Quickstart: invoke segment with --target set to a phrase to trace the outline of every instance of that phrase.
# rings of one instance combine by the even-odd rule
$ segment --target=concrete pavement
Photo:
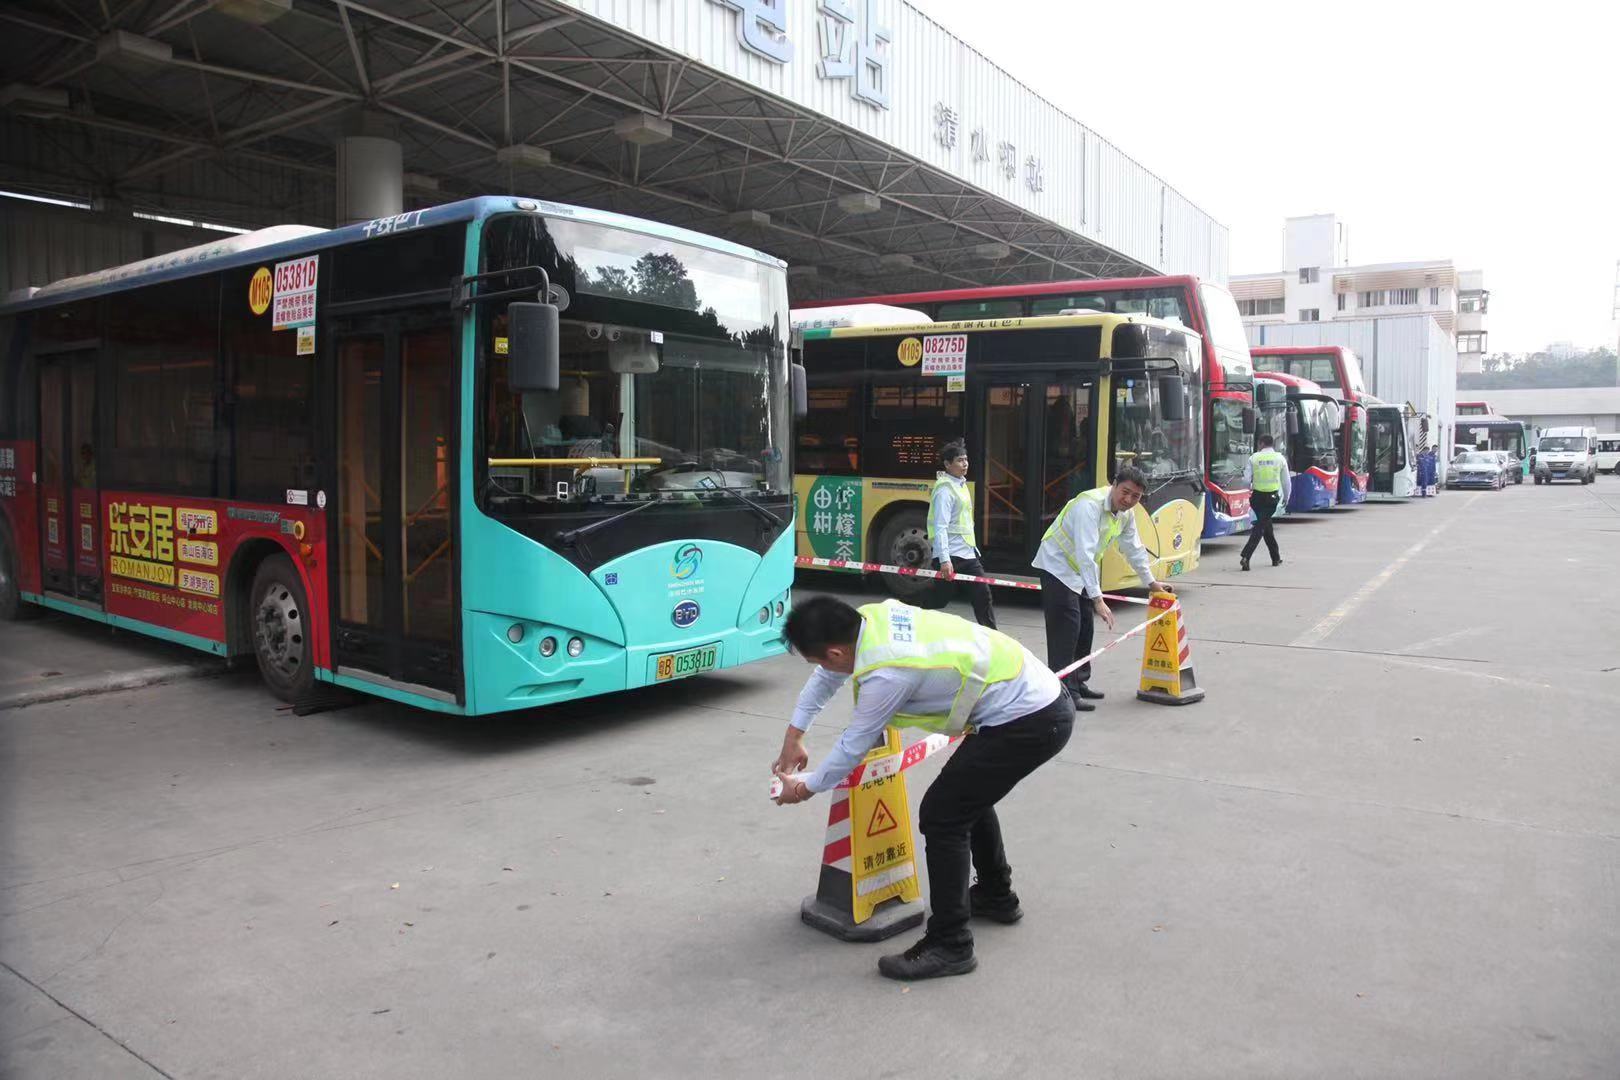
[[[826,801],[779,809],[763,799],[766,771],[806,667],[794,657],[654,690],[514,716],[459,721],[379,702],[299,719],[283,711],[248,675],[184,682],[2,712],[6,833],[0,871],[0,1075],[26,1077],[801,1076],[808,1072],[907,1077],[1596,1077],[1620,1075],[1620,730],[1620,660],[1613,643],[1620,586],[1608,571],[1620,526],[1620,483],[1529,488],[1351,510],[1279,525],[1286,564],[1238,573],[1236,543],[1213,544],[1183,594],[1205,703],[1173,710],[1132,701],[1136,646],[1112,653],[1093,683],[1109,693],[1062,754],[1007,799],[1002,816],[1026,920],[977,929],[981,967],[971,976],[906,987],[876,976],[875,957],[910,942],[854,947],[799,925],[797,901],[814,886]],[[1041,652],[1039,607],[1003,597],[1004,627]],[[811,749],[830,746],[845,708],[835,704]],[[911,774],[914,801],[939,765],[932,760]],[[800,592],[846,583],[815,577]]]

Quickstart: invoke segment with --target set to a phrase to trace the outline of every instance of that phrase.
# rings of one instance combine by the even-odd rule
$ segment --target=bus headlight
[[[555,637],[547,636],[541,640],[539,647],[540,656],[548,658],[555,654],[557,647],[557,643]]]
[[[768,604],[760,609],[758,615],[758,619],[761,624],[765,624],[769,621],[771,613],[771,609]]]
[[[584,643],[581,637],[571,637],[566,648],[569,656],[575,658],[579,657],[582,653],[584,649]]]
[[[524,635],[524,626],[520,623],[514,623],[508,628],[507,635],[509,641],[515,645],[522,642]]]
[[[781,618],[785,611],[785,604],[781,601],[777,601],[774,608],[774,613],[777,618]]]

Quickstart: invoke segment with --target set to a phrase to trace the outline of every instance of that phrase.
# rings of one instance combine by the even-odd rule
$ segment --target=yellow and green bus
[[[1078,493],[1107,483],[1120,463],[1133,462],[1148,475],[1148,493],[1136,511],[1141,534],[1161,579],[1184,573],[1197,566],[1203,517],[1202,341],[1184,326],[1145,316],[1091,312],[1040,317],[804,330],[802,346],[808,385],[808,412],[797,428],[795,479],[798,555],[929,568],[932,564],[925,521],[941,448],[952,440],[964,440],[969,452],[977,537],[987,571],[1026,575],[1041,537],[1065,504]],[[942,592],[930,579],[885,574],[883,585],[911,602],[929,602]],[[1105,558],[1101,583],[1109,589],[1136,586],[1137,578],[1116,551]]]

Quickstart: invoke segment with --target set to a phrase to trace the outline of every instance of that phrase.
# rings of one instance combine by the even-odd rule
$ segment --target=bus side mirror
[[[1186,419],[1186,403],[1185,384],[1181,376],[1165,376],[1158,380],[1159,390],[1160,420],[1166,423],[1178,422]]]
[[[807,378],[806,369],[803,364],[793,363],[790,367],[790,384],[793,415],[796,419],[801,419],[807,416],[808,412]]]
[[[1243,433],[1247,435],[1253,435],[1257,427],[1257,415],[1256,410],[1251,407],[1245,407],[1242,411],[1242,417],[1241,421]]]
[[[560,385],[560,337],[559,308],[553,304],[534,302],[513,302],[507,308],[509,346],[508,365],[508,385],[515,392],[557,391]]]
[[[1286,427],[1288,435],[1293,436],[1298,435],[1300,430],[1300,423],[1299,416],[1296,410],[1292,409],[1288,409],[1286,415]]]

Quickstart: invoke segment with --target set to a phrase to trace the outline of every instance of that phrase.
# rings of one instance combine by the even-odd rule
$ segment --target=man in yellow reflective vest
[[[1075,710],[1055,675],[1013,638],[947,613],[920,609],[892,601],[855,608],[833,597],[816,596],[796,605],[783,630],[791,648],[816,667],[801,694],[773,769],[784,780],[779,804],[799,803],[835,786],[884,738],[887,725],[953,734],[970,733],[955,749],[922,799],[917,821],[925,839],[931,913],[924,937],[904,952],[881,958],[878,970],[887,977],[905,980],[964,974],[977,967],[969,919],[976,916],[1011,925],[1022,917],[994,806],[1025,777],[1064,748],[1072,733]],[[852,720],[821,764],[806,780],[791,775],[809,765],[803,735],[839,686],[854,679]]]
[[[1250,570],[1250,559],[1259,543],[1264,540],[1274,566],[1281,564],[1280,550],[1273,529],[1273,516],[1279,506],[1286,506],[1291,493],[1291,476],[1285,456],[1274,448],[1274,438],[1263,433],[1259,438],[1259,448],[1250,458],[1245,467],[1245,479],[1251,491],[1251,505],[1256,519],[1241,555],[1241,570]]]
[[[1108,550],[1116,546],[1146,588],[1173,591],[1169,585],[1154,579],[1151,557],[1140,541],[1135,521],[1135,508],[1146,493],[1146,476],[1135,466],[1121,465],[1111,486],[1082,492],[1065,506],[1043,537],[1032,565],[1039,571],[1047,646],[1047,664],[1057,672],[1092,651],[1095,617],[1101,617],[1111,630],[1116,622],[1100,588],[1100,566]],[[1104,694],[1088,687],[1091,670],[1089,662],[1065,677],[1065,683],[1079,711],[1092,711]]]
[[[972,576],[983,576],[984,572],[976,545],[971,492],[966,482],[969,461],[965,446],[960,442],[950,442],[941,451],[941,468],[933,488],[926,535],[932,547],[936,568],[947,577],[962,573]],[[997,627],[990,586],[980,582],[965,583],[977,622],[992,629]]]

